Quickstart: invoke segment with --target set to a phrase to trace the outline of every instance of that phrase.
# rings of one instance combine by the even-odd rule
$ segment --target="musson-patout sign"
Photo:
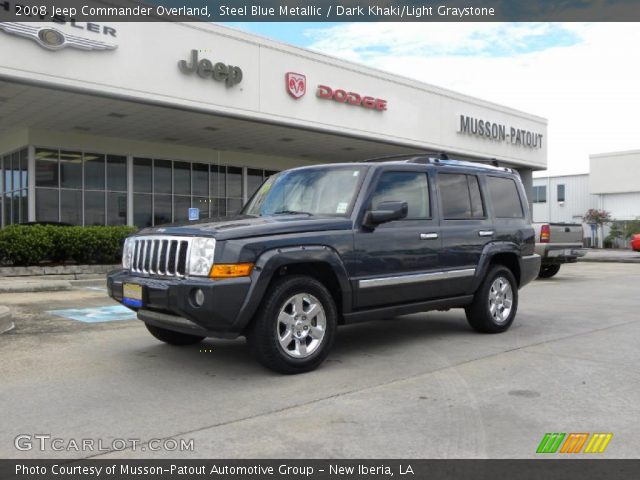
[[[480,137],[501,142],[508,142],[514,145],[527,147],[534,149],[540,149],[543,145],[543,134],[511,126],[508,127],[503,124],[483,119],[479,119],[465,115],[459,115],[459,128],[458,133]]]

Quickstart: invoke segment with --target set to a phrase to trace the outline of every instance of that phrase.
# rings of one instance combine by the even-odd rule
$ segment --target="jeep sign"
[[[186,74],[190,74],[195,73],[202,78],[212,77],[215,81],[223,81],[230,87],[240,83],[243,77],[243,73],[240,67],[225,64],[221,62],[214,63],[207,59],[198,60],[198,50],[191,50],[190,64],[187,60],[179,60],[178,65],[180,71]]]

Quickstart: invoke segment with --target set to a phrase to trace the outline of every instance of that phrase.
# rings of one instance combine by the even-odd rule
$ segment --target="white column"
[[[27,182],[28,186],[28,221],[32,222],[36,221],[35,186],[35,174],[36,170],[35,159],[35,147],[31,144],[28,148]]]
[[[134,209],[133,194],[133,157],[128,154],[126,163],[127,169],[126,168],[127,174],[127,225],[132,226],[134,225],[134,214],[133,207]]]

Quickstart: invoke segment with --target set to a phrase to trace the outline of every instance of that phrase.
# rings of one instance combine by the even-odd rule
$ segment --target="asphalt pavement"
[[[138,320],[122,320],[104,307],[114,306],[100,281],[73,286],[70,291],[0,294],[0,304],[11,306],[16,328],[0,337],[0,458],[532,458],[546,432],[613,432],[608,448],[597,458],[637,458],[640,454],[640,350],[638,346],[640,335],[640,265],[581,263],[564,266],[555,278],[536,281],[521,291],[519,311],[514,326],[504,335],[482,335],[469,330],[461,310],[420,314],[340,328],[333,352],[317,372],[287,377],[266,370],[254,361],[244,340],[209,340],[191,347],[171,347],[155,340]],[[43,452],[32,436],[40,434],[59,439],[56,452],[48,442]],[[58,312],[88,308],[93,312],[80,322]],[[170,451],[174,440],[183,440],[189,451]],[[93,440],[93,448],[73,448],[84,440]],[[151,452],[151,439],[162,448]],[[129,442],[125,450],[117,439]]]

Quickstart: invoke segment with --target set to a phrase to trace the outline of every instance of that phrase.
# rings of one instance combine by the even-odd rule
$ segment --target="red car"
[[[634,234],[633,236],[632,234],[631,245],[631,249],[635,251],[640,252],[640,234]]]

